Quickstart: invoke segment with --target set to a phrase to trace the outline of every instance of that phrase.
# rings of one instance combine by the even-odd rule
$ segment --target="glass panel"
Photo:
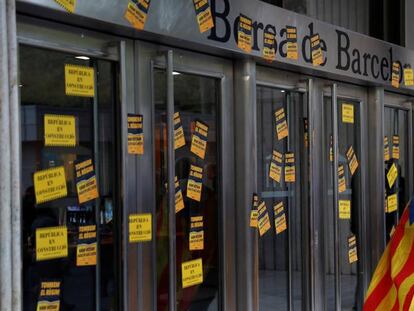
[[[271,229],[259,239],[259,294],[260,310],[273,310],[276,305],[278,310],[288,310],[290,294],[293,309],[302,310],[302,233],[303,213],[308,209],[308,186],[300,187],[300,185],[308,185],[308,142],[305,138],[305,123],[307,123],[307,111],[303,94],[273,88],[257,86],[258,130],[258,182],[259,200],[264,200],[270,219]],[[268,176],[274,150],[283,155],[281,180],[278,182]],[[283,107],[288,127],[288,137],[279,140],[276,125],[275,113]],[[287,226],[286,230],[276,233],[274,207],[283,202]],[[284,172],[286,153],[295,153],[295,182],[286,182],[287,176]],[[282,214],[277,214],[278,219]]]
[[[219,201],[220,197],[218,171],[218,161],[217,112],[219,101],[219,82],[215,79],[181,73],[174,73],[175,112],[179,113],[185,139],[185,145],[175,151],[176,163],[175,168],[179,186],[183,195],[185,208],[176,213],[176,234],[177,310],[219,310],[219,304],[219,226]],[[159,294],[158,303],[158,310],[168,310],[168,258],[168,224],[167,201],[165,186],[167,179],[166,150],[166,88],[164,71],[156,70],[155,75],[156,144],[157,204],[157,260],[158,290]],[[183,288],[182,281],[182,263],[202,257],[204,282],[199,285]],[[204,160],[190,151],[191,141],[198,120],[208,126],[208,134],[206,151]],[[187,197],[187,186],[191,164],[202,168],[202,192],[200,202]],[[203,216],[204,240],[204,250],[190,250],[189,239],[191,223],[191,217]]]
[[[101,310],[115,310],[117,302],[115,299],[118,286],[116,280],[115,240],[114,233],[116,203],[115,144],[114,125],[115,105],[114,82],[115,68],[113,63],[102,60],[80,60],[69,54],[24,46],[20,46],[20,66],[22,166],[23,251],[24,310],[34,310],[39,299],[41,281],[56,280],[61,282],[61,310],[94,310],[96,303],[96,267],[77,265],[77,249],[80,226],[98,224],[98,239],[102,256],[97,259],[102,267],[99,277],[101,290],[100,294]],[[60,166],[64,167],[68,192],[67,197],[36,205],[33,177],[34,172]],[[43,261],[36,261],[36,229],[55,226],[66,226],[68,235],[68,257]],[[44,133],[44,114],[75,116],[78,143],[73,147],[59,147],[45,146]],[[75,64],[95,68],[96,78],[97,102],[92,98],[65,95],[65,85],[64,68],[65,64]],[[98,182],[100,198],[79,204],[76,188],[74,162],[89,159],[93,160]],[[97,114],[93,113],[96,104]]]
[[[386,206],[386,211],[385,215],[386,221],[386,240],[389,241],[392,228],[397,225],[399,217],[402,213],[405,206],[409,200],[409,191],[406,187],[408,182],[408,165],[407,161],[408,157],[408,112],[405,110],[387,107],[385,107],[384,116],[384,134],[388,142],[388,158],[384,158],[385,164],[385,188],[386,198],[388,198],[395,194],[397,195],[397,208],[393,209],[392,204]],[[387,175],[394,163],[397,169],[398,177],[390,188],[390,185],[387,178]],[[397,136],[399,140],[399,152],[392,152],[398,150],[394,148],[394,136]]]

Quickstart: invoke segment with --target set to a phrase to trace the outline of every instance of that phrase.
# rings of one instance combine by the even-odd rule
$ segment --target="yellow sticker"
[[[354,122],[354,105],[350,104],[344,104],[346,103],[342,104],[342,122],[345,123],[349,123],[353,124]]]
[[[185,208],[182,192],[180,186],[177,176],[175,176],[175,210],[177,214],[179,212]]]
[[[354,235],[353,235],[348,238],[348,253],[349,263],[351,264],[358,261],[357,248],[356,236]]]
[[[295,157],[294,153],[286,153],[285,156],[285,182],[288,183],[293,183],[296,181],[295,166]]]
[[[130,0],[127,7],[126,11],[124,15],[125,19],[136,29],[139,30],[143,30],[146,22],[147,17],[150,4],[150,0]]]
[[[400,141],[399,136],[395,135],[393,137],[392,154],[392,158],[398,160],[400,157],[400,150],[399,145]]]
[[[304,144],[305,148],[308,148],[309,144],[309,140],[308,125],[308,119],[306,118],[303,119],[304,125]]]
[[[280,153],[274,150],[273,153],[270,165],[269,173],[269,177],[275,181],[279,183],[281,182],[282,170],[283,159],[283,155]]]
[[[390,159],[390,153],[388,137],[385,136],[384,139],[384,161],[389,161]]]
[[[69,96],[91,97],[95,97],[95,75],[94,68],[90,67],[69,64],[65,64],[65,94]]]
[[[259,227],[258,226],[258,210],[259,198],[257,194],[255,192],[253,195],[252,203],[252,207],[250,217],[250,227],[255,228]]]
[[[346,190],[346,185],[345,174],[344,167],[343,165],[339,165],[338,168],[338,192],[341,193],[345,192]]]
[[[394,194],[387,197],[387,211],[388,213],[395,212],[397,210],[398,206],[398,198],[397,194]]]
[[[34,174],[34,186],[35,190],[36,204],[39,204],[65,197],[67,196],[67,187],[66,183],[65,170],[63,166],[39,171]]]
[[[274,206],[274,210],[275,226],[276,234],[279,234],[283,232],[287,229],[286,214],[285,216],[284,206],[283,202],[279,202]]]
[[[398,176],[398,170],[395,163],[393,163],[389,170],[387,174],[387,177],[389,188],[392,188]]]
[[[41,281],[41,287],[39,297],[36,310],[39,311],[60,311],[60,294],[61,288],[60,290],[61,282],[59,281]]]
[[[193,0],[194,5],[195,9],[200,32],[201,33],[203,33],[209,30],[214,27],[214,23],[210,7],[208,0]]]
[[[75,116],[63,115],[58,115],[44,114],[44,130],[45,146],[54,146],[73,147],[77,144],[76,125],[76,120]]]
[[[143,155],[144,153],[144,144],[143,123],[143,116],[138,114],[128,114],[128,154]]]
[[[311,50],[312,62],[313,66],[320,66],[323,62],[323,54],[320,41],[320,37],[319,34],[315,34],[311,39]]]
[[[89,159],[85,161],[75,161],[76,182],[76,186],[78,195],[79,205],[84,203],[98,198],[99,196],[96,177],[92,161],[92,159]]]
[[[95,266],[96,264],[97,244],[95,241],[94,243],[86,244],[78,244],[77,247],[77,254],[76,265],[79,266]]]
[[[182,263],[182,286],[183,288],[187,288],[193,286],[204,283],[203,282],[203,267],[202,260],[201,258],[199,259],[193,260],[185,262]]]
[[[129,243],[143,242],[152,241],[152,214],[130,214],[129,217]]]
[[[262,236],[271,228],[269,216],[266,206],[264,201],[262,201],[259,206],[258,209],[258,227],[260,236]]]
[[[273,62],[276,58],[276,39],[275,34],[269,31],[264,31],[263,54],[264,59],[269,62]]]
[[[36,228],[36,261],[41,261],[68,257],[68,249],[67,226],[61,226],[59,227],[54,227]]]
[[[396,88],[399,88],[400,86],[400,64],[398,62],[394,62],[392,66],[392,86]]]
[[[281,108],[275,112],[276,128],[276,129],[278,140],[280,140],[288,136],[288,127],[285,113],[284,108]]]
[[[286,26],[287,36],[287,57],[288,59],[297,60],[298,58],[298,52],[297,33],[297,28],[293,26]]]
[[[76,0],[55,0],[56,4],[57,3],[70,13],[74,13],[75,12],[76,4]]]
[[[242,14],[241,13],[239,18],[238,33],[238,47],[242,50],[248,53],[250,53],[252,48],[252,20],[248,17]]]
[[[60,301],[58,300],[56,301],[40,301],[38,302],[36,311],[59,311],[60,309]]]
[[[194,216],[196,217],[191,217],[191,224],[189,238],[189,249],[190,251],[199,250],[203,250],[204,248],[204,237],[203,220],[203,216]]]
[[[186,143],[185,138],[184,131],[182,126],[180,117],[179,112],[175,112],[177,113],[174,113],[174,150],[176,150],[184,146],[185,146]]]
[[[187,187],[187,197],[198,202],[202,201],[201,200],[202,188],[203,168],[193,165],[191,165],[190,169],[190,173],[188,178]]]
[[[412,86],[414,85],[413,70],[412,68],[405,68],[404,71],[404,76],[405,86]]]
[[[208,125],[203,123],[199,121],[196,121],[195,126],[194,132],[192,136],[191,148],[190,151],[199,157],[199,158],[204,160],[207,146],[208,133],[208,129],[209,129]]]
[[[333,150],[333,137],[334,136],[330,135],[330,145],[329,154],[329,158],[330,162],[333,162],[334,157]]]
[[[346,154],[348,161],[348,165],[352,176],[354,175],[359,165],[358,162],[357,158],[352,146],[350,146]]]
[[[339,200],[339,218],[342,219],[351,219],[351,201],[349,200]]]

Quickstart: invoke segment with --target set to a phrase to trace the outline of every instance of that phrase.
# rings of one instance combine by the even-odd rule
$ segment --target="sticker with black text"
[[[399,148],[400,139],[398,135],[394,135],[393,137],[392,154],[392,158],[398,160],[400,157],[400,146]]]
[[[39,296],[36,311],[60,311],[61,282],[60,281],[52,280],[48,280],[46,281],[42,281],[41,284]]]
[[[136,114],[128,114],[128,154],[143,155],[144,153],[144,144],[143,123],[143,116]]]
[[[194,5],[195,9],[200,32],[201,33],[203,33],[209,30],[214,27],[214,23],[212,15],[210,6],[208,0],[193,0]]]
[[[275,112],[276,128],[276,129],[278,140],[281,140],[288,136],[288,126],[287,122],[284,108],[281,108]]]
[[[295,157],[294,153],[286,153],[285,156],[285,182],[288,183],[293,183],[296,181],[295,166]]]
[[[276,39],[275,34],[269,31],[264,31],[264,36],[263,41],[264,39],[263,52],[263,56],[265,60],[269,62],[273,62],[276,58]]]
[[[323,55],[320,41],[320,37],[319,34],[315,34],[311,39],[311,48],[312,62],[313,66],[320,66],[323,62]]]
[[[356,237],[355,235],[351,235],[348,239],[348,251],[349,263],[351,264],[358,261],[357,248],[357,242]]]
[[[287,58],[290,59],[294,60],[298,60],[298,52],[297,33],[297,28],[293,26],[286,26],[287,36]]]
[[[242,50],[248,53],[250,53],[252,48],[252,20],[248,17],[242,14],[241,13],[239,18],[238,33],[238,47]]]
[[[408,67],[406,68],[404,68],[404,76],[405,86],[412,86],[414,85],[413,70],[412,68]]]
[[[262,201],[259,206],[258,209],[258,223],[259,235],[262,236],[271,228],[269,216],[266,205],[264,201]]]
[[[400,64],[398,62],[394,62],[392,66],[392,86],[396,88],[399,88],[400,86]]]
[[[287,229],[287,225],[286,218],[283,201],[278,203],[274,206],[274,217],[276,234],[279,234],[283,232]]]
[[[389,161],[390,159],[390,153],[388,137],[386,135],[384,138],[384,161]]]
[[[176,150],[182,147],[186,144],[184,132],[181,121],[179,112],[175,112],[177,113],[174,113],[174,150]]]
[[[191,165],[190,169],[190,173],[188,178],[187,187],[187,197],[198,202],[201,202],[202,186],[203,172],[203,168],[195,165]]]
[[[269,173],[269,177],[275,181],[279,183],[281,183],[282,169],[283,159],[283,155],[277,151],[275,150],[274,149],[270,165]]]
[[[351,219],[351,201],[349,200],[339,200],[339,218],[342,219]]]
[[[358,162],[356,155],[352,146],[350,146],[346,154],[348,162],[349,169],[351,173],[352,177],[354,175],[359,165]]]
[[[200,121],[196,121],[195,123],[195,127],[194,132],[192,136],[191,148],[191,152],[198,156],[199,158],[204,159],[205,157],[206,150],[207,146],[208,134],[208,129],[209,129],[208,125]]]
[[[191,223],[189,237],[189,250],[192,251],[199,250],[203,250],[204,248],[204,235],[203,220],[203,216],[192,216],[191,219]]]
[[[175,210],[177,214],[179,212],[185,208],[182,192],[180,186],[177,176],[175,176]]]
[[[344,167],[343,165],[339,165],[338,168],[338,192],[341,193],[345,192],[346,190],[346,185],[345,172]]]
[[[258,226],[258,210],[259,198],[257,194],[255,192],[253,195],[252,202],[252,206],[250,218],[250,227],[255,228],[259,227]]]
[[[125,13],[124,16],[132,26],[138,30],[143,30],[145,25],[151,0],[130,0],[129,2],[128,0],[128,5]]]

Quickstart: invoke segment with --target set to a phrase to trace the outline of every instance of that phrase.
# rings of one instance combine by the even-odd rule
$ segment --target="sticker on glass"
[[[283,202],[280,202],[274,206],[274,217],[276,234],[279,234],[283,232],[287,229],[286,215],[285,214],[284,206]]]
[[[278,140],[281,140],[288,136],[288,125],[286,119],[285,111],[284,108],[281,108],[275,112],[276,128],[276,129]]]
[[[350,146],[346,154],[348,162],[349,169],[351,173],[352,177],[354,175],[359,165],[358,162],[356,155],[352,146]]]
[[[354,105],[350,104],[344,104],[346,103],[342,104],[342,122],[345,123],[349,123],[353,124],[354,122]]]
[[[182,147],[186,144],[184,132],[181,121],[179,112],[175,112],[177,113],[174,113],[174,150],[176,150]]]
[[[386,135],[384,138],[384,161],[389,161],[390,159],[390,153],[388,137]]]
[[[392,154],[392,158],[398,160],[400,157],[400,148],[399,146],[400,140],[399,136],[395,135],[393,137]]]
[[[96,175],[94,169],[93,163],[92,162],[92,158],[84,161],[75,161],[76,185],[79,203],[80,204],[99,198]]]
[[[175,176],[175,210],[177,214],[179,212],[185,208],[182,192],[180,186],[177,176]]]
[[[357,242],[356,237],[355,235],[351,235],[348,239],[348,255],[349,263],[351,264],[358,261],[357,248]]]
[[[36,201],[36,204],[40,204],[62,198],[67,196],[67,187],[66,183],[65,170],[63,166],[51,168],[34,173],[34,185]]]
[[[193,286],[198,285],[203,283],[203,265],[201,257],[200,259],[193,260],[185,262],[182,263],[182,288],[187,288]]]
[[[41,281],[40,291],[36,311],[59,311],[60,309],[61,282],[56,280]]]
[[[293,26],[286,26],[287,36],[287,57],[288,59],[297,60],[298,58],[298,52],[297,33],[297,28]]]
[[[315,34],[311,39],[311,50],[312,62],[313,66],[320,66],[323,62],[323,55],[320,41],[320,37],[319,34]]]
[[[129,217],[129,243],[146,242],[152,240],[152,214],[130,214]]]
[[[390,213],[397,211],[398,205],[398,198],[397,194],[392,194],[387,197],[387,212]]]
[[[203,172],[203,168],[195,165],[191,165],[187,185],[187,197],[198,202],[201,202],[202,186]]]
[[[253,194],[252,203],[252,207],[250,217],[250,227],[254,228],[258,228],[258,210],[259,198],[257,194],[255,193]]]
[[[275,34],[267,30],[268,31],[264,31],[264,35],[263,40],[264,40],[263,47],[263,56],[265,60],[269,62],[273,62],[276,58],[276,39]]]
[[[342,219],[351,219],[351,201],[349,200],[339,200],[339,218]]]
[[[200,121],[196,121],[195,126],[194,132],[192,136],[191,148],[191,152],[198,156],[201,160],[205,158],[206,149],[207,147],[208,133],[209,128],[208,125]]]
[[[334,158],[333,149],[333,136],[331,133],[330,138],[330,143],[329,154],[329,158],[330,162],[333,162]]]
[[[56,4],[57,3],[67,11],[70,13],[74,13],[76,8],[76,0],[55,0]]]
[[[77,254],[76,259],[76,266],[96,266],[97,251],[96,230],[96,225],[90,225],[88,226],[80,226],[79,229],[77,249],[76,254]]]
[[[264,201],[262,201],[259,206],[258,209],[258,227],[260,236],[262,236],[271,228],[269,216],[266,205]]]
[[[250,53],[252,48],[252,20],[248,17],[242,14],[241,13],[239,18],[238,33],[238,47],[242,50],[248,53]]]
[[[295,175],[296,177],[295,170],[295,157],[294,153],[286,153],[285,156],[285,182],[288,183],[294,183],[296,180]]]
[[[303,119],[304,125],[304,144],[305,148],[308,148],[309,144],[309,140],[308,127],[308,119],[306,118]]]
[[[130,0],[127,7],[126,11],[124,15],[125,19],[136,29],[139,30],[143,30],[145,25],[151,0]]]
[[[68,255],[68,249],[67,226],[60,226],[58,227],[52,227],[36,228],[36,261],[41,261],[54,259],[61,258],[66,258]]]
[[[387,179],[389,187],[390,188],[392,188],[398,176],[398,171],[397,167],[395,163],[393,163],[389,170],[387,174]]]
[[[275,181],[279,183],[281,183],[282,169],[283,159],[283,155],[277,151],[274,150],[273,153],[270,165],[269,173],[269,177]]]
[[[60,115],[44,114],[44,132],[45,146],[49,146],[58,147],[56,146],[65,147],[72,147],[76,146],[77,142],[76,127],[76,120],[75,116],[65,115]]]
[[[194,5],[200,32],[201,33],[203,33],[209,30],[214,27],[214,23],[212,15],[210,6],[208,0],[193,0]]]
[[[346,190],[346,185],[345,172],[344,167],[343,165],[339,165],[338,168],[338,192],[341,193],[345,192]]]
[[[65,94],[69,96],[91,97],[95,97],[95,73],[94,68],[90,67],[69,64],[65,64]]]
[[[128,114],[128,154],[143,155],[144,153],[144,143],[143,122],[143,116],[138,114]]]
[[[406,68],[404,68],[404,76],[405,86],[412,86],[414,85],[413,70],[412,68],[408,67]]]
[[[400,82],[399,84],[400,78],[400,64],[398,62],[394,62],[392,66],[392,86],[396,88],[399,88],[400,86]]]
[[[204,235],[203,220],[203,216],[194,216],[196,217],[191,217],[191,224],[189,236],[189,250],[192,251],[199,250],[203,250],[204,248]]]

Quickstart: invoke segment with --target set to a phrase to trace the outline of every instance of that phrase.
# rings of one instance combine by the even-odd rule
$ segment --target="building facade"
[[[378,37],[410,47],[410,28],[403,26],[404,38],[392,36],[392,27],[379,30],[371,26],[372,12],[380,12],[367,1],[308,1],[208,0],[211,17],[199,22],[193,0],[111,1],[7,0],[0,5],[1,38],[0,177],[1,216],[0,221],[0,306],[1,310],[35,310],[38,306],[77,310],[360,310],[375,266],[413,190],[413,79],[414,51],[373,37]],[[407,17],[398,22],[406,25]]]

